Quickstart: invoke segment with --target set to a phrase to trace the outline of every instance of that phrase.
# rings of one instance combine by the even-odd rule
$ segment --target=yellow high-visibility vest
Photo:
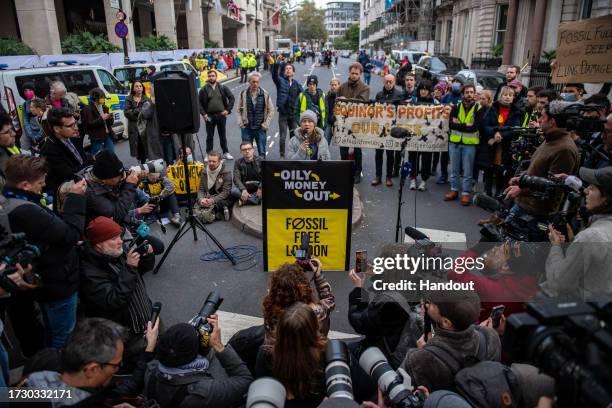
[[[457,143],[461,143],[467,145],[475,145],[479,144],[479,131],[471,132],[463,132],[456,130],[451,130],[450,137],[450,142]],[[458,119],[460,124],[472,125],[474,121],[474,113],[480,109],[480,105],[474,104],[467,114],[467,116],[465,112],[463,103],[461,103],[459,108],[459,112]]]
[[[321,92],[321,95],[319,99],[319,109],[321,117],[321,128],[325,127],[326,114],[325,105],[325,94]],[[305,92],[303,92],[299,94],[300,104],[300,114],[306,110],[307,110],[307,96],[306,98]]]
[[[21,154],[21,151],[19,147],[15,145],[11,147],[7,147],[7,149],[11,156],[17,155]]]

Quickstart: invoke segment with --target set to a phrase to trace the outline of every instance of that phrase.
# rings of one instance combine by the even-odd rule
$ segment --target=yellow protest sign
[[[180,162],[168,166],[167,171],[168,178],[172,181],[175,186],[175,194],[180,195],[187,194],[185,179],[184,165]],[[201,175],[203,168],[203,163],[193,163],[188,165],[190,190],[193,193],[197,192],[200,182]]]

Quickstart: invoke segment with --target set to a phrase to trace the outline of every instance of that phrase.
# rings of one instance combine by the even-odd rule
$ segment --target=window
[[[592,5],[593,1],[591,0],[582,0],[582,2],[580,10],[580,14],[579,19],[587,19],[591,17]]]
[[[107,71],[98,69],[97,72],[100,79],[102,85],[107,92],[113,94],[127,94],[128,92],[126,88],[122,86],[120,82]]]
[[[177,70],[181,71],[185,69],[185,67],[181,64],[171,64],[167,65],[164,65],[160,67],[160,71],[164,72],[165,71],[173,71]]]
[[[508,5],[499,5],[497,8],[496,27],[495,29],[494,46],[496,45],[503,44],[507,25],[508,9]]]
[[[128,82],[132,82],[136,78],[141,78],[145,75],[144,71],[144,67],[134,67],[132,68],[121,68],[114,70],[114,75],[117,79],[123,83]]]

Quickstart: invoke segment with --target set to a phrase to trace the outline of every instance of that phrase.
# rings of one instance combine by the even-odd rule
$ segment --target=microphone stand
[[[398,198],[397,213],[397,217],[395,235],[395,242],[398,243],[400,242],[400,232],[402,229],[401,214],[401,210],[403,203],[403,190],[405,183],[406,179],[411,171],[411,164],[409,160],[409,153],[406,148],[408,141],[412,138],[413,134],[411,132],[408,137],[407,135],[402,142],[401,147],[401,151],[402,163],[400,169],[400,177]]]

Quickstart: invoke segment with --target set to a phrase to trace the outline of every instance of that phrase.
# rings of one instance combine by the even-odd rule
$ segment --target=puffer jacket
[[[249,87],[241,92],[239,97],[237,121],[240,128],[246,128],[249,122],[248,119],[248,108],[247,101],[250,90]],[[275,111],[275,109],[271,98],[268,92],[264,88],[259,88],[259,91],[263,92],[265,104],[264,117],[263,121],[261,124],[261,129],[265,130],[269,130]]]
[[[306,151],[300,147],[306,139],[305,133],[298,127],[294,132],[295,135],[290,139],[288,146],[288,151],[287,155],[290,160],[311,160],[307,151]],[[325,139],[323,130],[317,127],[315,130],[319,136],[317,156],[316,160],[331,160],[331,157],[327,140]]]
[[[285,62],[280,64],[274,64],[272,71],[272,78],[277,88],[277,94],[276,105],[280,114],[287,115],[294,115],[294,104],[297,97],[303,90],[301,85],[295,78],[290,84],[288,79],[284,75]]]

